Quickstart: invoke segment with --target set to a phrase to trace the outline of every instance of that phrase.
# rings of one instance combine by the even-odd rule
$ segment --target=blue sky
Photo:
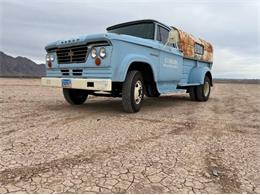
[[[133,20],[144,19],[154,19],[162,22],[166,24],[178,27],[196,36],[204,39],[212,43],[214,47],[214,60],[213,73],[215,77],[222,78],[260,78],[260,1],[256,0],[220,0],[216,1],[210,0],[200,0],[196,1],[188,0],[181,1],[173,0],[126,0],[122,1],[118,0],[40,0],[0,0],[0,50],[14,56],[23,56],[28,57],[39,63],[43,63],[45,54],[44,47],[48,42],[83,35],[105,32],[106,27],[114,24]]]

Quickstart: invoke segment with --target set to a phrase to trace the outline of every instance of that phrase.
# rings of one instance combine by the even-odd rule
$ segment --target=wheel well
[[[208,77],[209,77],[210,81],[210,85],[213,86],[213,82],[211,73],[209,71],[204,75]]]
[[[156,84],[151,66],[147,63],[141,62],[134,62],[132,63],[131,63],[128,69],[127,73],[130,71],[135,70],[140,71],[143,77],[146,90],[147,90],[147,87],[150,86],[155,87],[155,90],[157,90]],[[112,85],[112,96],[115,97],[121,97],[122,87],[123,82],[113,82]]]
[[[133,62],[129,67],[128,72],[133,70],[137,70],[140,71],[143,77],[145,84],[150,83],[155,83],[153,72],[151,67],[148,63],[140,62]]]
[[[154,94],[159,94],[156,83],[155,81],[153,72],[151,67],[148,63],[140,62],[133,62],[129,67],[128,72],[134,70],[140,71],[142,75],[144,80],[145,90],[145,94],[150,97],[155,96]],[[152,92],[153,94],[151,94]]]

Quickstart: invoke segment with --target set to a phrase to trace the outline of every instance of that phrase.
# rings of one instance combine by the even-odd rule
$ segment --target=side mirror
[[[179,34],[177,30],[173,29],[171,29],[170,33],[169,31],[168,39],[166,45],[169,44],[173,44],[178,45],[179,39]]]

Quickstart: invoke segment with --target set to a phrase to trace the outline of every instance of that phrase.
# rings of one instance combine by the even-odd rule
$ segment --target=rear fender
[[[194,67],[191,71],[189,76],[188,83],[190,84],[194,83],[198,83],[202,84],[204,83],[204,79],[207,73],[208,76],[209,75],[211,82],[211,86],[212,84],[212,78],[211,74],[212,76],[210,69],[207,67]]]

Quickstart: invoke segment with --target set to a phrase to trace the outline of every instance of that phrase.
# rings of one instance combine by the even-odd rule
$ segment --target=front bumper
[[[109,79],[88,79],[70,78],[61,78],[47,77],[43,77],[41,80],[41,84],[44,86],[58,87],[65,88],[80,89],[98,91],[112,91],[112,81]],[[70,85],[65,87],[63,85],[63,80],[70,81]]]

